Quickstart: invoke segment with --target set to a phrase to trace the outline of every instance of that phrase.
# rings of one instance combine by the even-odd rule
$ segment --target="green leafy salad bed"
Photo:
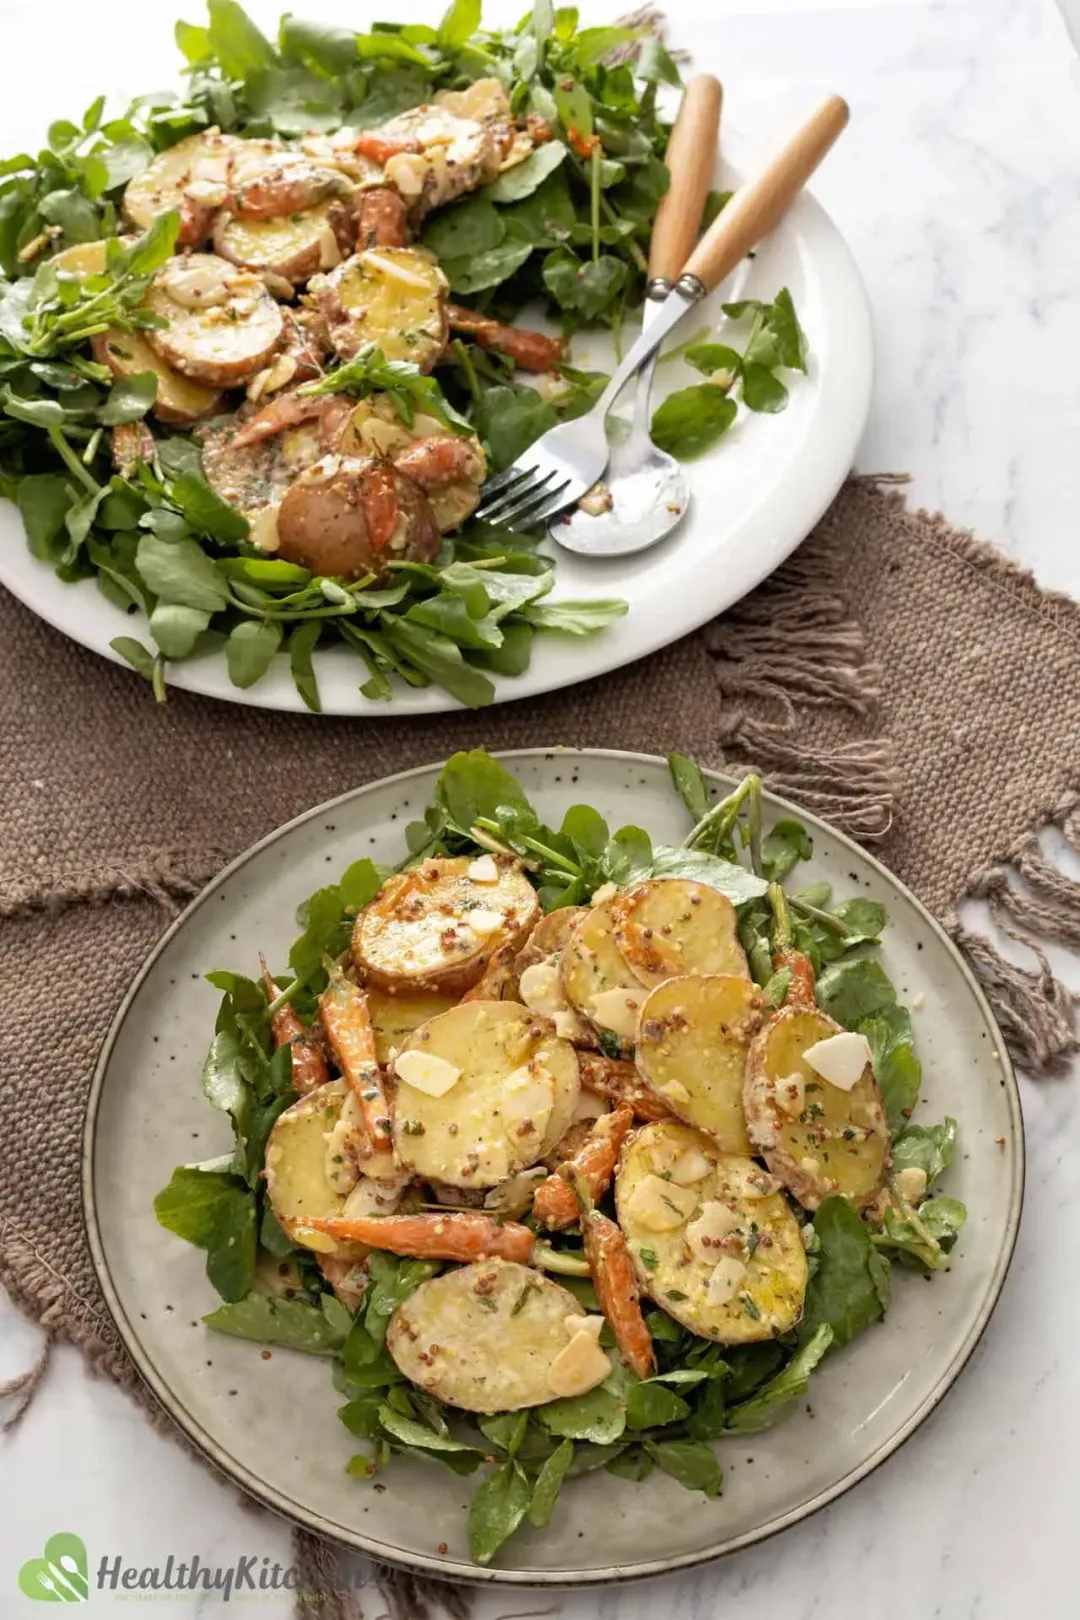
[[[342,1423],[358,1443],[347,1469],[361,1487],[403,1454],[475,1479],[467,1531],[472,1559],[487,1565],[520,1525],[543,1531],[570,1480],[595,1470],[636,1483],[657,1469],[710,1498],[723,1490],[723,1440],[770,1428],[803,1402],[816,1367],[886,1315],[895,1267],[929,1276],[946,1267],[966,1210],[937,1186],[955,1154],[957,1123],[912,1124],[922,1078],[909,1018],[876,955],[886,909],[866,896],[836,901],[828,885],[798,886],[798,865],[813,853],[806,827],[787,817],[765,828],[756,777],[717,802],[691,759],[671,755],[671,777],[693,824],[681,846],[662,846],[633,824],[612,831],[590,805],[569,808],[559,829],[543,825],[516,779],[481,749],[451,758],[396,870],[362,859],[301,906],[287,969],[255,980],[228,969],[207,974],[223,996],[202,1079],[208,1101],[231,1118],[236,1147],[215,1161],[179,1167],[154,1202],[160,1224],[205,1251],[207,1277],[224,1302],[204,1318],[212,1330],[328,1358]],[[438,915],[446,961],[390,985],[385,939],[424,922],[425,892]],[[736,997],[747,1020],[698,1018],[694,1007],[710,996]],[[854,1045],[864,1054],[846,1079],[821,1053]],[[531,1052],[491,1105],[491,1072],[517,1062]],[[511,1127],[510,1098],[526,1087],[532,1119]],[[526,1042],[509,1060],[491,1030]],[[623,989],[596,991],[598,963]],[[356,1091],[357,1129],[340,1133]],[[377,1169],[377,1131],[394,1144]],[[636,1010],[636,1026],[620,1023],[619,1000]],[[452,923],[447,895],[457,895],[463,922]],[[579,1105],[597,1087],[590,1120]],[[500,955],[515,916],[522,928]]]
[[[223,653],[233,685],[249,689],[284,658],[306,706],[320,708],[315,650],[343,643],[358,659],[358,687],[368,699],[389,700],[395,689],[436,685],[470,708],[492,701],[495,677],[525,672],[535,635],[591,636],[626,612],[623,600],[554,600],[555,566],[536,533],[521,535],[469,520],[484,470],[502,470],[543,431],[590,408],[607,379],[567,361],[569,340],[583,327],[607,329],[620,349],[625,322],[642,300],[651,227],[669,179],[664,159],[670,125],[657,109],[660,92],[681,82],[675,61],[647,26],[579,27],[577,10],[540,0],[513,30],[484,30],[478,0],[455,0],[437,28],[389,21],[364,34],[284,16],[275,41],[264,36],[234,0],[209,0],[206,24],[175,27],[187,66],[184,93],[141,95],[116,117],[98,96],[78,121],[55,120],[42,150],[0,161],[0,492],[17,504],[32,554],[67,582],[91,579],[133,627],[110,644],[164,699],[168,664]],[[220,448],[258,406],[287,405],[291,424],[333,395],[363,403],[412,433],[418,422],[477,446],[463,505],[432,528],[425,495],[406,483],[407,544],[397,555],[360,546],[351,562],[318,547],[265,539],[289,483],[327,444],[304,447],[299,427],[223,460]],[[806,346],[788,291],[724,307],[735,336],[722,344],[704,329],[675,350],[705,379],[668,395],[654,415],[656,443],[685,460],[714,448],[741,410],[776,413],[788,403],[784,376],[806,370]],[[399,192],[369,156],[388,129],[389,151],[413,151],[399,124],[476,85],[493,86],[497,112],[470,127],[481,145],[494,121],[510,142],[495,178],[481,163],[438,193]],[[434,328],[417,331],[415,257],[393,283],[402,300],[347,343],[326,317],[344,273],[366,256],[366,287],[388,267],[376,227],[359,241],[371,186],[400,212],[407,249],[442,267]],[[528,306],[558,324],[562,346],[545,374],[530,381],[511,328]],[[233,322],[226,359],[207,349],[208,319]],[[302,530],[305,542],[334,526],[323,504]],[[191,250],[200,287],[178,270]]]

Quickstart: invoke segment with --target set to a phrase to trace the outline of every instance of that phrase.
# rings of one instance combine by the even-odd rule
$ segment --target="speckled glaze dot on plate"
[[[91,1250],[110,1309],[141,1373],[174,1419],[213,1461],[253,1495],[294,1520],[376,1556],[445,1577],[527,1584],[591,1583],[639,1577],[692,1565],[761,1540],[831,1501],[889,1456],[940,1401],[968,1360],[997,1301],[1014,1247],[1023,1192],[1023,1135],[1017,1087],[999,1030],[969,970],[936,922],[884,868],[845,837],[772,795],[766,795],[766,819],[796,813],[813,831],[814,859],[799,868],[800,884],[830,880],[838,896],[861,892],[883,900],[891,917],[880,956],[903,1001],[912,1003],[925,1084],[916,1119],[959,1118],[960,1146],[944,1190],[967,1203],[969,1215],[949,1269],[929,1282],[896,1270],[890,1315],[815,1373],[810,1404],[773,1431],[719,1445],[720,1456],[740,1464],[751,1450],[755,1466],[734,1468],[721,1498],[708,1500],[655,1473],[642,1485],[595,1473],[568,1485],[548,1530],[515,1536],[487,1571],[470,1564],[464,1534],[465,1506],[475,1484],[433,1464],[396,1458],[377,1493],[343,1473],[355,1445],[338,1420],[328,1361],[275,1348],[266,1360],[255,1343],[209,1334],[199,1319],[219,1302],[205,1278],[202,1255],[156,1225],[151,1202],[178,1162],[201,1160],[232,1146],[228,1128],[201,1096],[200,1071],[219,997],[201,976],[216,966],[252,972],[259,949],[275,964],[285,960],[297,903],[360,855],[395,863],[403,851],[403,825],[427,805],[438,768],[434,766],[387,779],[312,811],[260,842],[223,872],[168,931],[131,987],[103,1049],[90,1096],[84,1146],[84,1191]],[[633,820],[659,840],[678,842],[688,823],[662,760],[614,752],[531,750],[504,756],[545,820],[557,821],[570,803],[591,802],[614,826]]]

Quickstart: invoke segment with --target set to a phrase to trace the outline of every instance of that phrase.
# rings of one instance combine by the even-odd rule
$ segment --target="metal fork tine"
[[[492,523],[506,523],[515,517],[523,505],[529,505],[546,491],[550,493],[551,480],[558,477],[558,472],[553,469],[541,475],[539,471],[534,471],[526,484],[519,484],[482,510],[483,520]]]
[[[495,494],[493,499],[484,498],[475,515],[482,521],[491,522],[499,522],[504,512],[509,510],[518,498],[528,495],[536,486],[541,473],[535,468],[529,470],[525,476]]]
[[[503,520],[514,533],[542,522],[568,504],[565,492],[571,487],[569,480],[562,480],[551,486],[535,498],[523,501],[509,517]]]
[[[527,477],[533,469],[513,464],[503,471],[486,479],[482,488],[482,492],[485,503],[494,496],[507,489],[513,484]]]

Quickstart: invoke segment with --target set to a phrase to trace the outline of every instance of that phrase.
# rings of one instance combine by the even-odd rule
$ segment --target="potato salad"
[[[718,1440],[769,1426],[794,1408],[817,1365],[887,1310],[892,1262],[929,1274],[945,1266],[966,1212],[933,1185],[954,1156],[956,1122],[914,1123],[920,1075],[908,1017],[873,952],[887,918],[877,901],[793,888],[783,880],[812,852],[806,828],[789,818],[763,833],[757,778],[717,801],[693,761],[672,755],[672,777],[695,823],[681,847],[658,846],[637,826],[611,832],[591,806],[570,806],[559,829],[544,826],[514,778],[480,749],[450,760],[398,871],[361,859],[302,906],[287,971],[211,972],[224,998],[202,1080],[209,1099],[231,1115],[237,1138],[232,1160],[180,1167],[154,1204],[161,1223],[207,1250],[207,1274],[225,1302],[205,1318],[212,1329],[334,1358],[343,1424],[359,1443],[348,1472],[368,1480],[400,1453],[480,1475],[468,1522],[471,1556],[486,1564],[519,1525],[545,1529],[564,1481],[594,1468],[636,1482],[657,1468],[710,1497],[723,1488]]]

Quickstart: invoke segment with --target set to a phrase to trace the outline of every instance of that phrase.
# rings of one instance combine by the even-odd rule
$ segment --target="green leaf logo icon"
[[[19,1572],[19,1587],[26,1596],[39,1601],[77,1603],[87,1601],[89,1593],[88,1558],[84,1542],[72,1533],[60,1533],[50,1538],[41,1557],[28,1560]]]

